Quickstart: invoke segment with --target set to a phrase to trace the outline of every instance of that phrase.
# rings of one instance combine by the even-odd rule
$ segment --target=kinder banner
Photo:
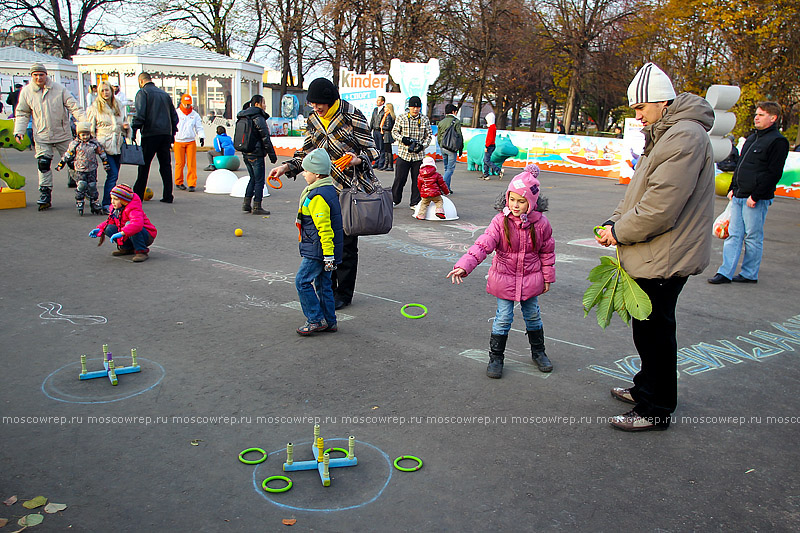
[[[382,96],[386,97],[386,89],[389,79],[389,75],[376,74],[370,71],[365,74],[359,74],[354,71],[349,71],[343,68],[340,70],[339,83],[339,91],[341,99],[349,102],[359,109],[364,115],[369,120],[376,105],[376,100],[378,96]]]

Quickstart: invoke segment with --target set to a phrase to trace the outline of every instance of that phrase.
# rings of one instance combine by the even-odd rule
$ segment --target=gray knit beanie
[[[302,161],[302,168],[307,171],[318,175],[327,176],[331,174],[331,160],[329,155],[324,149],[319,148],[312,151],[305,156]]]

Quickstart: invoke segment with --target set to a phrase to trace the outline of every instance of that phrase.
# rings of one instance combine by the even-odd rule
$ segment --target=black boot
[[[253,215],[268,215],[271,213],[267,210],[262,209],[262,202],[258,202],[254,201],[253,203],[252,212]]]
[[[40,196],[39,200],[37,200],[38,208],[39,211],[45,210],[51,207],[51,187],[43,186],[39,188]]]
[[[251,212],[251,205],[252,197],[244,197],[244,201],[242,206],[242,210],[245,212]]]
[[[390,160],[387,164],[385,168],[386,171],[394,172],[394,164],[393,160]]]
[[[527,333],[531,349],[532,360],[538,367],[539,371],[545,373],[553,371],[553,366],[545,352],[544,334],[542,328],[537,330],[528,330]]]
[[[492,334],[490,340],[490,349],[489,351],[490,361],[487,367],[487,376],[491,378],[501,378],[504,359],[504,352],[508,337],[507,335],[502,335]]]

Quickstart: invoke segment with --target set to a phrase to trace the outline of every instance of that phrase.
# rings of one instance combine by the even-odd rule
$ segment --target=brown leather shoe
[[[133,255],[134,251],[131,249],[121,248],[114,251],[112,251],[112,256],[120,256]]]
[[[617,429],[629,432],[652,431],[659,431],[666,430],[669,426],[669,421],[657,424],[649,419],[641,416],[633,410],[612,418],[610,424]]]
[[[635,405],[637,403],[633,398],[630,392],[630,388],[625,388],[615,387],[610,390],[612,397],[623,402]]]
[[[143,262],[149,259],[149,257],[148,253],[136,253],[132,259],[133,262]]]

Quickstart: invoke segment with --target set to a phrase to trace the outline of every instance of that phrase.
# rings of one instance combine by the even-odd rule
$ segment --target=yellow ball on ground
[[[234,232],[235,236],[240,237],[243,235],[243,230],[240,228],[236,228]]]
[[[151,200],[153,198],[154,194],[153,190],[151,188],[147,187],[144,192],[144,200],[147,201]]]

